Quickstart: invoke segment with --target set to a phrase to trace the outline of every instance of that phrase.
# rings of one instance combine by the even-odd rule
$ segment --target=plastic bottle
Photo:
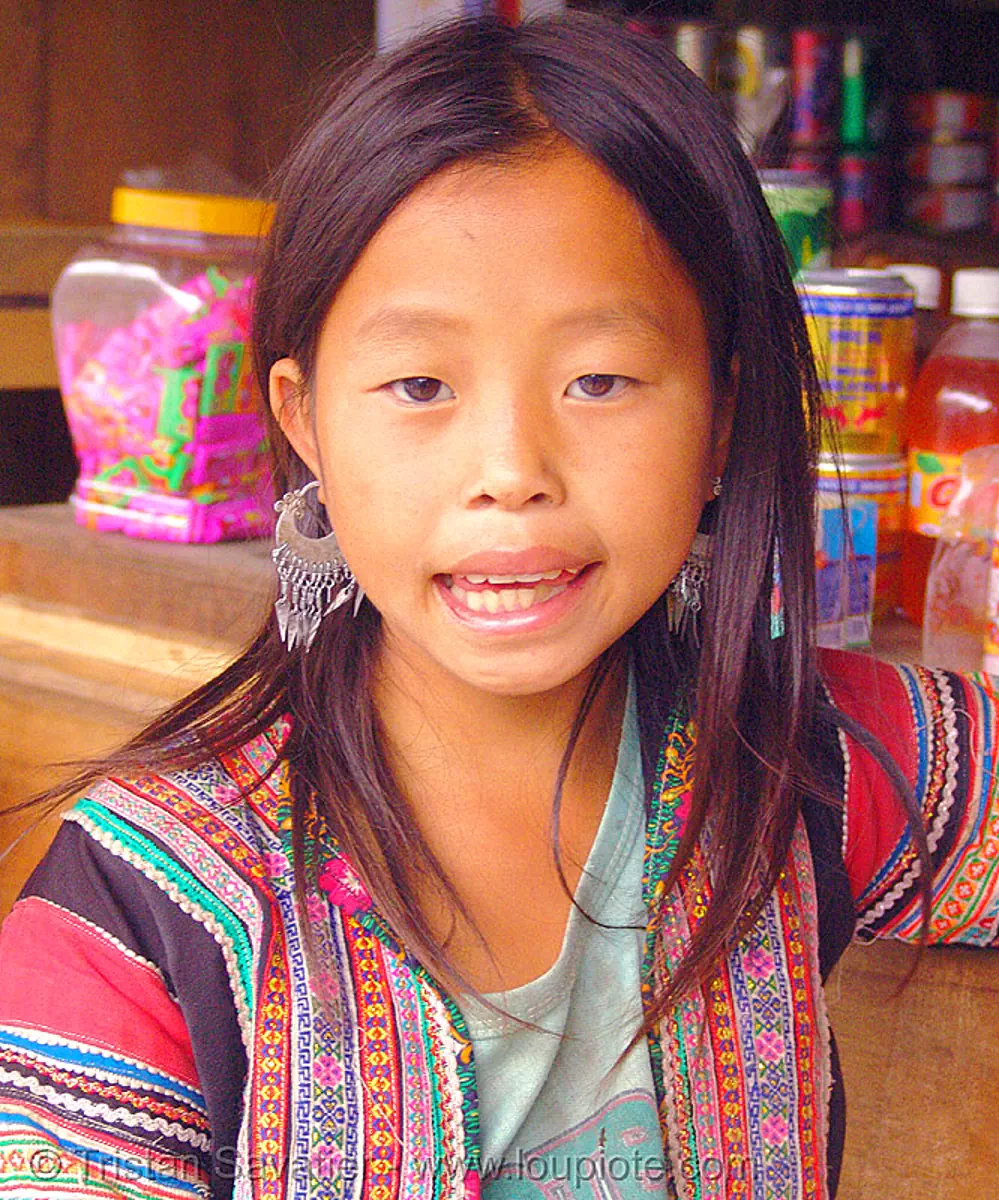
[[[935,345],[947,328],[947,316],[940,306],[942,274],[939,268],[928,264],[912,263],[894,263],[888,265],[885,270],[906,280],[914,288],[915,324],[915,372],[919,371]]]
[[[977,268],[955,271],[952,292],[952,325],[935,346],[919,374],[910,401],[906,422],[909,476],[907,527],[903,538],[901,604],[906,617],[922,625],[926,582],[941,519],[960,479],[960,456],[969,449],[999,442],[999,269]]]

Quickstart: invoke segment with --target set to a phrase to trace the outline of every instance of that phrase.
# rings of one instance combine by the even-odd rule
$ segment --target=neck
[[[549,813],[557,775],[573,725],[596,667],[552,691],[528,696],[495,695],[463,684],[459,679],[383,649],[374,681],[375,704],[386,739],[388,756],[399,786],[418,812],[428,804],[436,809],[463,795],[462,807],[468,812],[469,797],[476,797],[475,803],[501,803],[510,816]],[[576,794],[589,793],[602,805],[613,771],[626,695],[627,671],[625,655],[612,652],[615,657],[596,695],[577,742],[563,790],[563,803],[567,810]]]

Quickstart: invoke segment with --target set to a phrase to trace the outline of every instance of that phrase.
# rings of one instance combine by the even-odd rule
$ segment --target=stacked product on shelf
[[[987,96],[949,91],[935,91],[908,96],[905,103],[904,196],[903,206],[906,222],[916,229],[937,235],[987,230],[992,216],[993,184],[993,143],[996,104]]]
[[[866,644],[873,620],[897,608],[900,580],[902,529],[906,482],[902,443],[903,417],[911,386],[914,340],[914,291],[902,277],[884,272],[832,270],[801,273],[797,282],[823,390],[823,448],[818,471],[816,571],[819,643],[835,647]]]

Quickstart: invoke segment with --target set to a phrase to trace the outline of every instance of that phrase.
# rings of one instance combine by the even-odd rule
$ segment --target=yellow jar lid
[[[259,237],[268,231],[273,215],[273,204],[263,201],[230,196],[169,191],[162,191],[117,187],[112,194],[111,217],[112,223],[164,229],[180,230],[225,236]]]

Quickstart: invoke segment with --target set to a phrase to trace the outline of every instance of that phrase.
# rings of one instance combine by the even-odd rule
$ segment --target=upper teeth
[[[566,568],[562,569],[539,573],[517,575],[469,574],[464,577],[469,584],[478,585],[488,583],[494,585],[509,585],[521,583],[528,584],[556,580],[565,573],[572,575],[578,574],[581,568]]]

